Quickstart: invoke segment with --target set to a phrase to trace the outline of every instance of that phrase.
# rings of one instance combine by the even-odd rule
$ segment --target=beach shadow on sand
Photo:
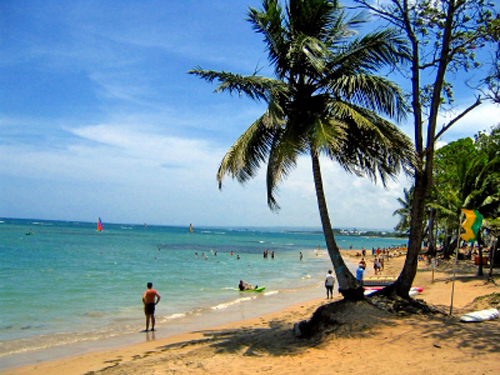
[[[500,353],[500,326],[498,320],[478,322],[479,323],[461,323],[457,317],[436,317],[426,320],[425,325],[420,322],[408,322],[408,326],[419,326],[420,334],[423,336],[433,338],[437,344],[435,346],[440,349],[441,344],[455,347],[459,350],[466,349],[476,350],[478,355],[485,352],[496,353]]]
[[[362,302],[355,310],[344,310],[335,312],[335,303],[326,305],[324,310],[333,312],[327,325],[318,333],[308,338],[297,338],[295,334],[293,324],[299,322],[288,319],[281,320],[277,319],[271,321],[264,327],[245,327],[234,329],[200,331],[207,339],[195,340],[163,346],[157,349],[163,351],[206,343],[218,354],[236,354],[248,356],[262,356],[266,355],[277,356],[292,356],[322,344],[326,341],[337,338],[362,338],[373,334],[372,329],[393,325],[390,315]]]

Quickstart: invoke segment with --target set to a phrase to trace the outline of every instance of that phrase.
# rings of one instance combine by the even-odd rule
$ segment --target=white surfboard
[[[416,288],[412,287],[409,292],[409,296],[414,296],[419,294],[420,293],[421,293],[422,288]],[[376,292],[380,290],[378,289],[373,289],[367,288],[369,289],[364,290],[364,295],[367,296],[371,295],[371,294]]]
[[[491,309],[490,309],[472,312],[462,316],[460,319],[461,322],[478,322],[496,319],[500,316],[499,311],[495,308]]]

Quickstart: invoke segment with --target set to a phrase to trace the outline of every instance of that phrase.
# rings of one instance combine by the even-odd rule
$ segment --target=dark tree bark
[[[364,299],[364,291],[362,287],[346,266],[335,240],[328,211],[322,180],[319,158],[317,152],[311,151],[313,174],[320,216],[326,243],[328,252],[336,274],[339,285],[339,290],[345,299],[350,300],[359,300]]]

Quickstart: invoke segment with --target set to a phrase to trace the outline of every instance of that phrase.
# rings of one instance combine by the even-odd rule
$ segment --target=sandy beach
[[[2,374],[165,374],[255,374],[262,373],[285,374],[330,374],[334,373],[369,374],[420,374],[427,371],[448,374],[483,374],[498,373],[500,357],[500,320],[471,324],[459,323],[459,317],[467,312],[498,306],[498,299],[487,298],[474,301],[478,297],[500,292],[499,287],[475,276],[477,269],[473,262],[462,262],[458,264],[452,317],[448,316],[452,284],[452,262],[443,262],[435,272],[432,284],[432,270],[421,262],[414,285],[425,288],[423,293],[417,297],[445,313],[430,316],[422,315],[402,316],[384,313],[377,314],[369,313],[356,316],[354,323],[319,339],[297,339],[293,332],[293,325],[302,320],[308,320],[318,307],[332,301],[324,299],[309,301],[278,312],[249,320],[157,340],[151,332],[144,343],[123,348],[103,351],[4,371]],[[404,256],[386,261],[383,275],[398,276],[404,261]],[[372,270],[372,256],[367,256],[367,272]],[[356,250],[342,252],[347,256],[355,258]],[[498,275],[498,268],[493,274]]]

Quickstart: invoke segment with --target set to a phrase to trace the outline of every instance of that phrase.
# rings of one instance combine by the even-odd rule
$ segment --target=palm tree
[[[412,200],[413,188],[409,189],[404,188],[403,195],[404,193],[404,198],[398,198],[397,200],[401,207],[393,212],[393,216],[400,215],[400,220],[394,229],[399,232],[404,234],[408,234],[410,227],[411,208]]]
[[[382,66],[395,63],[404,49],[404,42],[388,29],[348,41],[352,33],[350,29],[361,22],[361,17],[356,16],[348,20],[337,1],[317,0],[290,0],[284,10],[279,0],[263,0],[261,11],[250,8],[248,15],[255,31],[262,34],[276,78],[261,77],[255,74],[246,76],[197,68],[189,72],[210,82],[219,81],[217,91],[242,94],[267,103],[267,110],[239,138],[222,159],[217,176],[220,189],[226,173],[241,183],[255,176],[261,163],[267,163],[267,194],[269,207],[273,210],[279,209],[275,196],[277,186],[294,168],[300,155],[310,155],[319,210],[328,251],[344,298],[351,299],[363,299],[363,290],[342,259],[332,231],[324,192],[320,167],[320,154],[338,163],[348,172],[374,179],[380,178],[385,185],[386,179],[394,177],[411,159],[411,141],[392,123],[379,116],[376,112],[398,119],[404,116],[405,108],[402,94],[396,84],[370,73]]]

